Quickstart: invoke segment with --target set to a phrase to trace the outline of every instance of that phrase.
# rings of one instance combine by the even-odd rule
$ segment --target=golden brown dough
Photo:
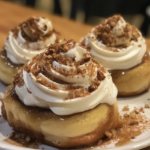
[[[112,74],[113,81],[118,89],[118,96],[130,96],[137,95],[144,92],[144,91],[148,90],[150,83],[150,60],[148,50],[147,51],[144,56],[143,59],[142,63],[130,69],[124,70],[115,70],[111,71],[111,76]]]
[[[6,55],[6,51],[4,50],[0,50],[0,80],[7,85],[8,85],[12,84],[13,78],[15,74],[16,74],[18,69],[22,66],[24,65],[20,65],[12,63],[7,57]]]
[[[117,102],[111,106],[107,104],[101,104],[94,108],[94,109],[72,115],[66,116],[60,116],[56,115],[49,110],[45,109],[26,106],[19,101],[16,95],[12,86],[9,86],[6,91],[3,101],[2,109],[2,113],[4,117],[8,122],[11,127],[18,131],[26,133],[32,137],[35,137],[40,140],[46,144],[62,148],[69,148],[83,146],[87,146],[92,144],[96,142],[103,137],[105,131],[108,131],[116,127],[118,120],[118,107]]]

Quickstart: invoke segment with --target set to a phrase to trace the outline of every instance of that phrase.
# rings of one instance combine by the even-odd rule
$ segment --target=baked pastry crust
[[[44,143],[50,145],[61,148],[71,148],[75,147],[86,146],[96,143],[99,139],[103,137],[105,131],[108,131],[116,127],[118,120],[118,109],[117,100],[114,105],[102,104],[99,105],[93,109],[80,113],[75,114],[67,116],[59,116],[54,114],[54,113],[47,109],[32,107],[26,106],[22,104],[15,93],[12,85],[7,88],[3,101],[2,109],[2,113],[4,117],[8,122],[11,127],[18,131],[23,132],[29,135],[34,138],[38,139]]]
[[[22,67],[24,65],[20,65],[12,63],[7,57],[6,55],[6,51],[3,49],[4,50],[0,50],[0,80],[7,85],[8,85],[12,84],[14,75],[16,74],[18,69]]]
[[[131,96],[140,94],[148,90],[150,83],[150,60],[148,50],[147,50],[143,58],[142,63],[132,68],[125,70],[116,70],[110,71],[111,75],[116,86],[118,90],[118,96]]]

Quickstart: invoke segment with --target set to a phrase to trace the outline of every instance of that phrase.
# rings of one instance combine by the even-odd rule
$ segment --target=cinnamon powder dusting
[[[119,122],[116,128],[111,130],[112,131],[105,131],[104,136],[104,138],[98,141],[97,144],[92,146],[91,148],[105,148],[110,144],[115,142],[116,143],[115,146],[122,146],[128,143],[133,139],[134,139],[138,136],[144,132],[145,132],[150,129],[150,119],[148,119],[144,113],[143,109],[145,109],[142,106],[140,109],[136,108],[132,111],[124,114],[123,116],[119,116]],[[4,140],[6,142],[16,146],[32,148],[39,148],[40,142],[27,135],[26,134],[14,131],[10,136],[9,138]],[[148,105],[147,103],[146,105]]]
[[[54,29],[50,31],[45,35],[44,36],[43,31],[46,31],[47,27],[48,28],[46,24],[44,25],[42,29],[40,29],[38,23],[40,19],[39,17],[32,17],[30,18],[17,26],[13,29],[11,31],[16,39],[18,36],[18,32],[21,31],[21,34],[24,39],[28,42],[35,42],[41,40],[43,41],[51,37],[53,33],[58,34],[56,35],[60,34],[54,30]]]
[[[31,137],[26,135],[26,134],[15,131],[11,133],[10,137],[4,140],[6,142],[12,145],[18,146],[21,147],[25,147],[38,149],[41,143],[35,139],[31,138]]]
[[[125,107],[121,110],[124,111],[129,111],[129,105],[128,105],[124,106]]]
[[[14,77],[13,83],[14,87],[16,85],[18,85],[18,87],[22,87],[20,86],[24,85],[23,74],[22,76],[23,67],[19,69]]]
[[[150,104],[145,104],[145,108],[150,108]]]
[[[122,21],[120,15],[116,15],[114,16],[113,16],[103,21],[102,22],[100,25],[96,26],[93,32],[96,36],[96,37],[100,42],[101,40],[103,44],[104,44],[111,48],[110,49],[111,51],[117,52],[118,50],[114,48],[124,48],[128,47],[130,43],[121,44],[119,45],[115,45],[116,41],[116,35],[113,35],[112,32],[113,28],[117,25],[118,21]],[[137,41],[137,40],[140,35],[140,34],[137,28],[133,26],[128,24],[127,22],[126,25],[126,26],[122,28],[123,32],[118,38],[122,39],[123,42],[126,39],[130,39],[130,41]],[[85,43],[83,39],[82,46]],[[112,48],[113,46],[113,49],[111,49]]]
[[[104,148],[108,145],[115,142],[116,143],[115,146],[122,146],[128,143],[133,139],[134,139],[138,136],[144,132],[145,132],[150,129],[150,119],[148,119],[144,113],[145,113],[143,107],[139,108],[141,109],[136,108],[132,111],[124,114],[124,115],[119,117],[119,122],[116,128],[110,131],[106,131],[105,133],[105,137],[102,140],[98,141],[97,146],[94,147],[97,147]]]

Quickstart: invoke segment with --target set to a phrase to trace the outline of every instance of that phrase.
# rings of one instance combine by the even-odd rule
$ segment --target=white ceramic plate
[[[98,148],[96,149],[105,150],[110,150],[108,149],[115,150],[137,150],[150,146],[150,130],[149,130],[137,137],[129,143],[123,146],[119,147],[114,147],[115,143],[113,143],[104,148]],[[141,108],[142,106],[143,108],[145,104],[150,104],[150,89],[149,91],[141,95],[133,97],[123,98],[119,98],[118,100],[119,108],[120,112],[124,106],[128,104],[130,108],[130,110],[134,109],[135,106]],[[3,141],[10,135],[10,133],[13,131],[11,127],[9,127],[8,123],[2,118],[0,118],[0,149],[3,150],[34,150],[32,149],[19,147],[9,144]],[[42,144],[39,148],[41,149],[44,148],[44,150],[55,150],[57,149],[49,146],[43,145]],[[6,88],[7,87],[0,82],[0,92],[4,92]],[[146,109],[144,110],[147,117],[150,118],[150,109]]]

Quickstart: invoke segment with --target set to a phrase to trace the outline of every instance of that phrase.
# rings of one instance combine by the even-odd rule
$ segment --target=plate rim
[[[123,145],[123,147],[121,146],[122,147],[107,148],[101,148],[101,150],[125,150],[129,149],[132,150],[137,150],[145,148],[149,146],[150,146],[150,138],[146,138],[148,139],[144,139],[137,142],[133,142],[133,144],[131,145]],[[36,149],[21,147],[13,145],[10,144],[1,140],[0,141],[0,149],[5,150],[38,150],[40,149]],[[122,102],[121,101],[126,101],[126,99],[123,99],[119,100],[117,97],[118,101]],[[49,148],[52,149],[56,149],[56,150],[59,148],[51,147]],[[1,87],[2,83],[0,81],[0,93],[1,91]],[[1,101],[0,103],[0,115],[1,113]],[[148,90],[144,95],[147,93],[150,93],[150,90]],[[121,103],[119,104],[118,102],[118,105],[125,105]],[[132,103],[129,103],[129,100],[127,104],[129,105]],[[95,149],[99,149],[98,146],[97,148],[93,148]],[[138,99],[141,96],[137,96]],[[83,150],[85,149],[79,148]],[[144,94],[140,95],[143,96],[143,95]],[[144,104],[143,102],[142,104]]]

